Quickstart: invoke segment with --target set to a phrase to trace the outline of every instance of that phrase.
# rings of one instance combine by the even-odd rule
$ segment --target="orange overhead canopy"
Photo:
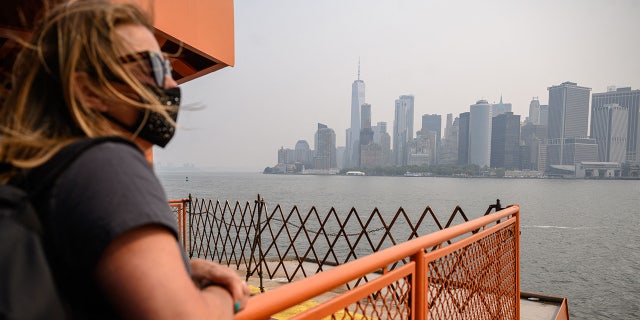
[[[153,13],[154,17],[155,34],[163,50],[167,52],[176,54],[171,60],[174,70],[173,76],[178,82],[182,83],[228,66],[234,66],[234,31],[233,0],[112,0],[122,2],[132,2]],[[0,20],[0,83],[6,88],[12,65],[19,48],[10,38],[9,34],[16,34],[27,37],[33,27],[33,23],[42,13],[45,8],[65,1],[59,0],[3,0],[1,5]]]
[[[178,82],[183,82],[222,68],[226,66],[233,66],[235,62],[234,57],[234,31],[233,0],[184,0],[180,1],[170,0],[156,0],[154,4],[156,34],[163,49],[168,52],[182,44],[182,52],[177,61],[173,61],[173,67],[181,76]]]

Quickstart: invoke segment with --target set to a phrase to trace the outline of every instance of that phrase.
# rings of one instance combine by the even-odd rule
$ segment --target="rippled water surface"
[[[253,201],[259,193],[270,207],[275,205],[325,208],[334,207],[341,213],[353,207],[366,213],[376,207],[384,212],[394,212],[401,206],[409,213],[420,215],[426,206],[431,206],[441,220],[447,218],[456,205],[460,205],[471,219],[482,215],[489,205],[500,199],[503,205],[516,203],[521,205],[521,290],[568,298],[571,319],[640,319],[640,181],[543,180],[531,179],[479,179],[384,177],[305,176],[265,175],[257,173],[158,173],[170,199],[184,198],[190,193],[195,197],[235,201]]]

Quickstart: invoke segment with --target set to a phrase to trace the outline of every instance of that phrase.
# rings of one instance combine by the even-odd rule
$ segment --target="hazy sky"
[[[391,133],[393,125],[394,102],[401,94],[415,95],[415,129],[420,130],[422,114],[458,114],[469,110],[469,106],[481,98],[496,103],[503,96],[503,101],[513,103],[513,113],[527,116],[530,99],[537,96],[543,105],[548,101],[547,87],[569,81],[592,88],[592,92],[605,92],[608,85],[640,87],[640,0],[433,1],[323,0],[237,0],[235,4],[235,41],[236,64],[183,85],[183,102],[203,105],[203,109],[180,112],[178,133],[166,149],[155,149],[155,160],[159,165],[191,163],[210,170],[260,171],[277,163],[277,150],[281,147],[294,148],[296,141],[304,138],[313,149],[313,138],[318,122],[326,124],[336,132],[338,146],[345,145],[345,131],[350,123],[351,83],[357,78],[358,58],[361,62],[361,78],[366,84],[365,100],[372,105],[372,124],[385,120]]]

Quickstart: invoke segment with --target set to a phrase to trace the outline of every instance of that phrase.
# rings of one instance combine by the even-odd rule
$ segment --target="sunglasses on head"
[[[162,54],[152,51],[143,51],[126,55],[119,58],[122,63],[128,63],[145,61],[148,62],[148,66],[150,67],[150,75],[154,80],[156,85],[160,88],[165,88],[165,76],[171,76],[172,68],[169,60],[165,58]]]

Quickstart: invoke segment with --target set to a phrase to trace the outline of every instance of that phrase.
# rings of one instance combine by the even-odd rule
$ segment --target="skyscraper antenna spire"
[[[360,80],[360,58],[359,56],[358,65],[358,75],[357,80]]]

